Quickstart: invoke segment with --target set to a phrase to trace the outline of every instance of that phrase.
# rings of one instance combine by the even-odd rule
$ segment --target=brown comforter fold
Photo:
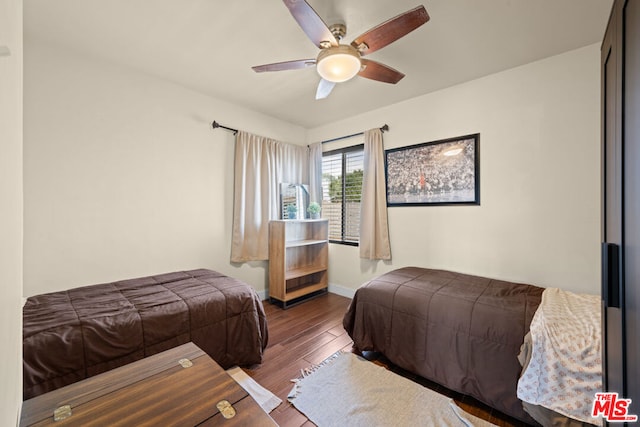
[[[366,283],[358,289],[342,322],[358,350],[373,350],[383,353],[393,364],[443,385],[448,388],[473,397],[509,415],[530,422],[534,421],[523,411],[521,402],[516,395],[517,383],[521,369],[517,356],[534,314],[540,302],[543,288],[439,270],[408,267],[387,273]]]
[[[84,287],[30,297],[23,308],[23,398],[28,399],[38,395],[191,341],[207,353],[225,369],[233,365],[249,365],[261,363],[263,351],[267,344],[268,334],[266,319],[261,301],[253,288],[241,281],[211,270],[201,269],[159,275]]]

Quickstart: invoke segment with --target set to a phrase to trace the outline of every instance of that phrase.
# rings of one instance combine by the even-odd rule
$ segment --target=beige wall
[[[391,129],[384,136],[386,149],[480,132],[481,206],[427,207],[389,207],[389,223],[393,260],[389,263],[360,261],[357,248],[338,245],[330,246],[330,282],[334,291],[348,295],[365,280],[390,269],[411,265],[445,269],[595,294],[599,293],[600,192],[599,138],[599,45],[594,45],[463,84],[308,131],[308,141],[313,142],[388,124]]]
[[[306,130],[236,106],[230,105],[154,78],[27,40],[25,63],[25,295],[184,268],[209,267],[240,278],[262,291],[265,286],[266,271],[264,262],[240,266],[229,264],[231,217],[233,136],[227,132],[210,130],[211,119],[290,142],[310,142],[351,133],[388,123],[392,130],[385,134],[385,147],[392,148],[477,132],[481,133],[481,206],[390,208],[389,216],[393,261],[389,263],[360,262],[356,248],[330,245],[331,289],[348,295],[365,280],[390,269],[412,264],[447,269],[592,293],[599,292],[599,48],[594,45],[317,128]]]
[[[22,216],[23,212],[22,165],[22,51],[23,47],[22,34],[22,2],[18,0],[0,0],[0,46],[9,47],[10,56],[0,56],[0,304],[0,340],[3,344],[0,368],[0,425],[7,426],[16,425],[22,400],[21,311],[22,279]]]
[[[24,292],[26,296],[84,285],[183,269],[206,267],[243,279],[260,291],[265,287],[266,267],[262,262],[239,266],[230,264],[234,136],[223,130],[212,130],[210,124],[214,119],[226,125],[293,143],[305,143],[304,129],[185,89],[140,73],[99,62],[53,47],[25,39],[25,217]]]

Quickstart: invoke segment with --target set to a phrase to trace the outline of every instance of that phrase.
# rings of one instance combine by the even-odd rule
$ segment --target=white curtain
[[[377,128],[364,132],[364,164],[360,221],[360,239],[359,244],[360,258],[375,260],[391,260],[391,254],[388,227],[384,162],[384,153],[382,131]]]
[[[231,262],[242,262],[268,259],[268,224],[270,220],[279,219],[279,186],[281,182],[308,184],[309,159],[307,147],[287,144],[239,130],[236,138],[234,184],[234,203]]]
[[[322,204],[323,195],[322,188],[322,143],[320,142],[309,145],[309,184],[310,202],[315,202]]]

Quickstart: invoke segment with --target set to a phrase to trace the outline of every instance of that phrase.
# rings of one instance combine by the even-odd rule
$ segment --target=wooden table
[[[277,425],[246,391],[242,388],[214,361],[193,343],[189,343],[36,397],[23,402],[20,426],[42,426],[46,425],[65,426],[212,426],[217,425],[240,426],[273,426]],[[237,413],[233,418],[225,419],[217,408],[217,403],[223,400],[229,401]],[[54,422],[54,410],[68,404],[71,409],[71,416]],[[183,367],[179,362],[189,365],[185,358],[193,364],[189,367]]]

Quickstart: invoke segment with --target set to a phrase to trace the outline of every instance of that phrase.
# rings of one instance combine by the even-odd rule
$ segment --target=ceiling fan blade
[[[278,71],[300,69],[306,68],[312,66],[316,64],[316,59],[305,59],[303,60],[298,60],[267,64],[264,65],[254,66],[251,68],[256,72],[265,72]]]
[[[351,45],[361,51],[361,55],[366,55],[378,50],[399,39],[422,25],[428,21],[429,17],[424,6],[419,6],[415,8],[397,16],[369,30],[352,41]]]
[[[310,5],[304,0],[283,0],[290,12],[299,25],[309,38],[317,47],[322,48],[322,42],[329,42],[331,46],[337,46],[338,42],[325,23]]]
[[[329,96],[329,95],[333,89],[335,87],[336,83],[327,81],[328,80],[322,79],[321,79],[317,89],[316,96],[315,100],[323,99]]]
[[[365,59],[361,59],[361,62],[364,67],[358,74],[359,76],[378,81],[394,84],[398,83],[405,75],[402,73],[388,66],[375,61]]]

